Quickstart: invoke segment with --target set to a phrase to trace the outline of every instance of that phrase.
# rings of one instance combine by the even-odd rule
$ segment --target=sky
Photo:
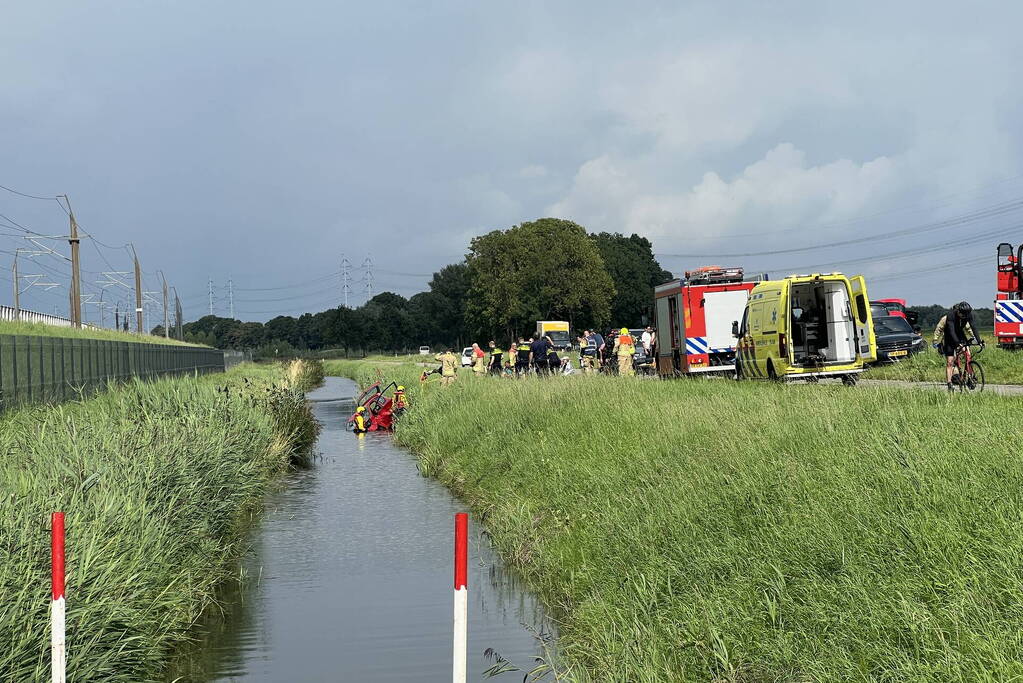
[[[101,273],[130,270],[129,241],[139,254],[147,291],[159,292],[163,275],[180,295],[188,321],[208,312],[211,279],[217,315],[229,314],[229,280],[237,318],[255,320],[334,307],[345,301],[341,261],[348,260],[350,306],[384,290],[408,296],[425,289],[431,273],[464,257],[471,236],[545,216],[573,219],[591,231],[634,232],[649,238],[663,267],[676,273],[707,264],[736,265],[775,276],[823,270],[865,274],[871,297],[903,297],[914,303],[991,305],[996,244],[1023,241],[1023,46],[1023,4],[999,3],[613,2],[201,2],[20,2],[4,9],[0,45],[0,186],[44,198],[67,194],[86,239],[82,243],[83,291],[95,301],[127,302],[129,290]],[[12,304],[11,265],[16,248],[57,253],[19,254],[19,272],[60,286],[47,290],[24,279],[21,306],[49,313],[67,310],[67,241],[24,238],[30,234],[66,235],[68,219],[59,202],[0,191],[0,304]],[[99,305],[88,303],[87,319],[99,320]]]

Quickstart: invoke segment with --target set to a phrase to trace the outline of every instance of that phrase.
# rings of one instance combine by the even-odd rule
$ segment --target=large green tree
[[[602,232],[590,236],[602,257],[608,272],[615,284],[616,293],[611,304],[611,318],[616,326],[635,327],[652,321],[653,289],[656,285],[671,279],[671,273],[662,269],[656,260],[649,240],[636,234],[625,236],[619,233]]]
[[[544,218],[516,226],[504,231],[494,231],[472,240],[467,260],[470,287],[466,307],[466,317],[471,329],[482,337],[511,335],[530,332],[538,319],[566,319],[576,327],[605,324],[610,320],[611,302],[615,294],[615,287],[596,246],[581,226],[568,220]]]
[[[466,262],[446,265],[433,275],[429,283],[431,297],[429,304],[440,337],[428,343],[460,346],[462,341],[467,338],[465,308],[469,287],[469,270]]]

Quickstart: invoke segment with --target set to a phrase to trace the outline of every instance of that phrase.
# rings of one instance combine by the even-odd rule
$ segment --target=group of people
[[[505,350],[490,340],[487,352],[477,343],[472,344],[471,368],[475,376],[491,375],[511,377],[520,377],[530,373],[540,376],[548,376],[556,374],[572,374],[575,370],[570,359],[561,357],[550,335],[536,335],[529,337],[521,336]],[[584,374],[599,372],[613,358],[617,359],[618,375],[629,376],[634,374],[633,360],[638,345],[642,346],[648,355],[652,355],[656,339],[652,328],[647,327],[638,340],[625,327],[616,335],[609,355],[606,341],[600,333],[593,330],[586,330],[577,339],[579,347],[579,367]],[[425,381],[430,374],[441,374],[441,384],[451,384],[456,380],[460,359],[451,348],[434,357],[441,365],[435,370],[423,373],[421,379]]]

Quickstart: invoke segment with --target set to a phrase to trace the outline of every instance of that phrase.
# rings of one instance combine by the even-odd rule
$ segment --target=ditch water
[[[419,474],[412,454],[393,445],[388,434],[370,434],[360,438],[344,429],[357,385],[346,379],[328,377],[324,386],[308,395],[321,428],[314,466],[288,475],[285,484],[268,497],[263,515],[253,530],[252,548],[241,563],[246,578],[224,595],[225,613],[212,615],[201,626],[200,642],[176,659],[169,680],[206,682],[235,681],[311,682],[328,681],[442,681],[451,679],[454,513],[463,509],[442,485]],[[475,523],[470,523],[468,680],[485,680],[484,672],[495,664],[483,654],[490,648],[520,670],[496,676],[496,680],[519,681],[552,647],[551,629],[536,599],[504,568]]]

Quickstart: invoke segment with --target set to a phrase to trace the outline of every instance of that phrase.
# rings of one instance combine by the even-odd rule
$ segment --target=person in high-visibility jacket
[[[399,416],[407,410],[409,404],[406,395],[404,386],[398,385],[393,396],[394,411],[393,412],[395,417]]]
[[[436,355],[435,359],[441,363],[441,384],[446,385],[453,384],[457,377],[458,358],[454,353],[452,349],[449,349],[444,353]]]
[[[364,415],[366,407],[362,406],[357,407],[355,417],[353,423],[353,432],[357,434],[362,434],[368,432]]]
[[[524,337],[520,337],[519,342],[516,347],[515,370],[517,375],[523,375],[528,371],[531,346]]]
[[[634,374],[633,363],[633,357],[635,354],[635,341],[627,328],[621,328],[620,332],[614,343],[614,351],[618,358],[618,367],[620,376],[630,376]]]
[[[473,371],[475,376],[479,377],[484,375],[486,371],[485,357],[485,353],[477,343],[473,343],[472,346]]]
[[[500,375],[503,369],[503,350],[497,346],[495,341],[491,340],[489,343],[490,355],[489,370],[491,374]]]

